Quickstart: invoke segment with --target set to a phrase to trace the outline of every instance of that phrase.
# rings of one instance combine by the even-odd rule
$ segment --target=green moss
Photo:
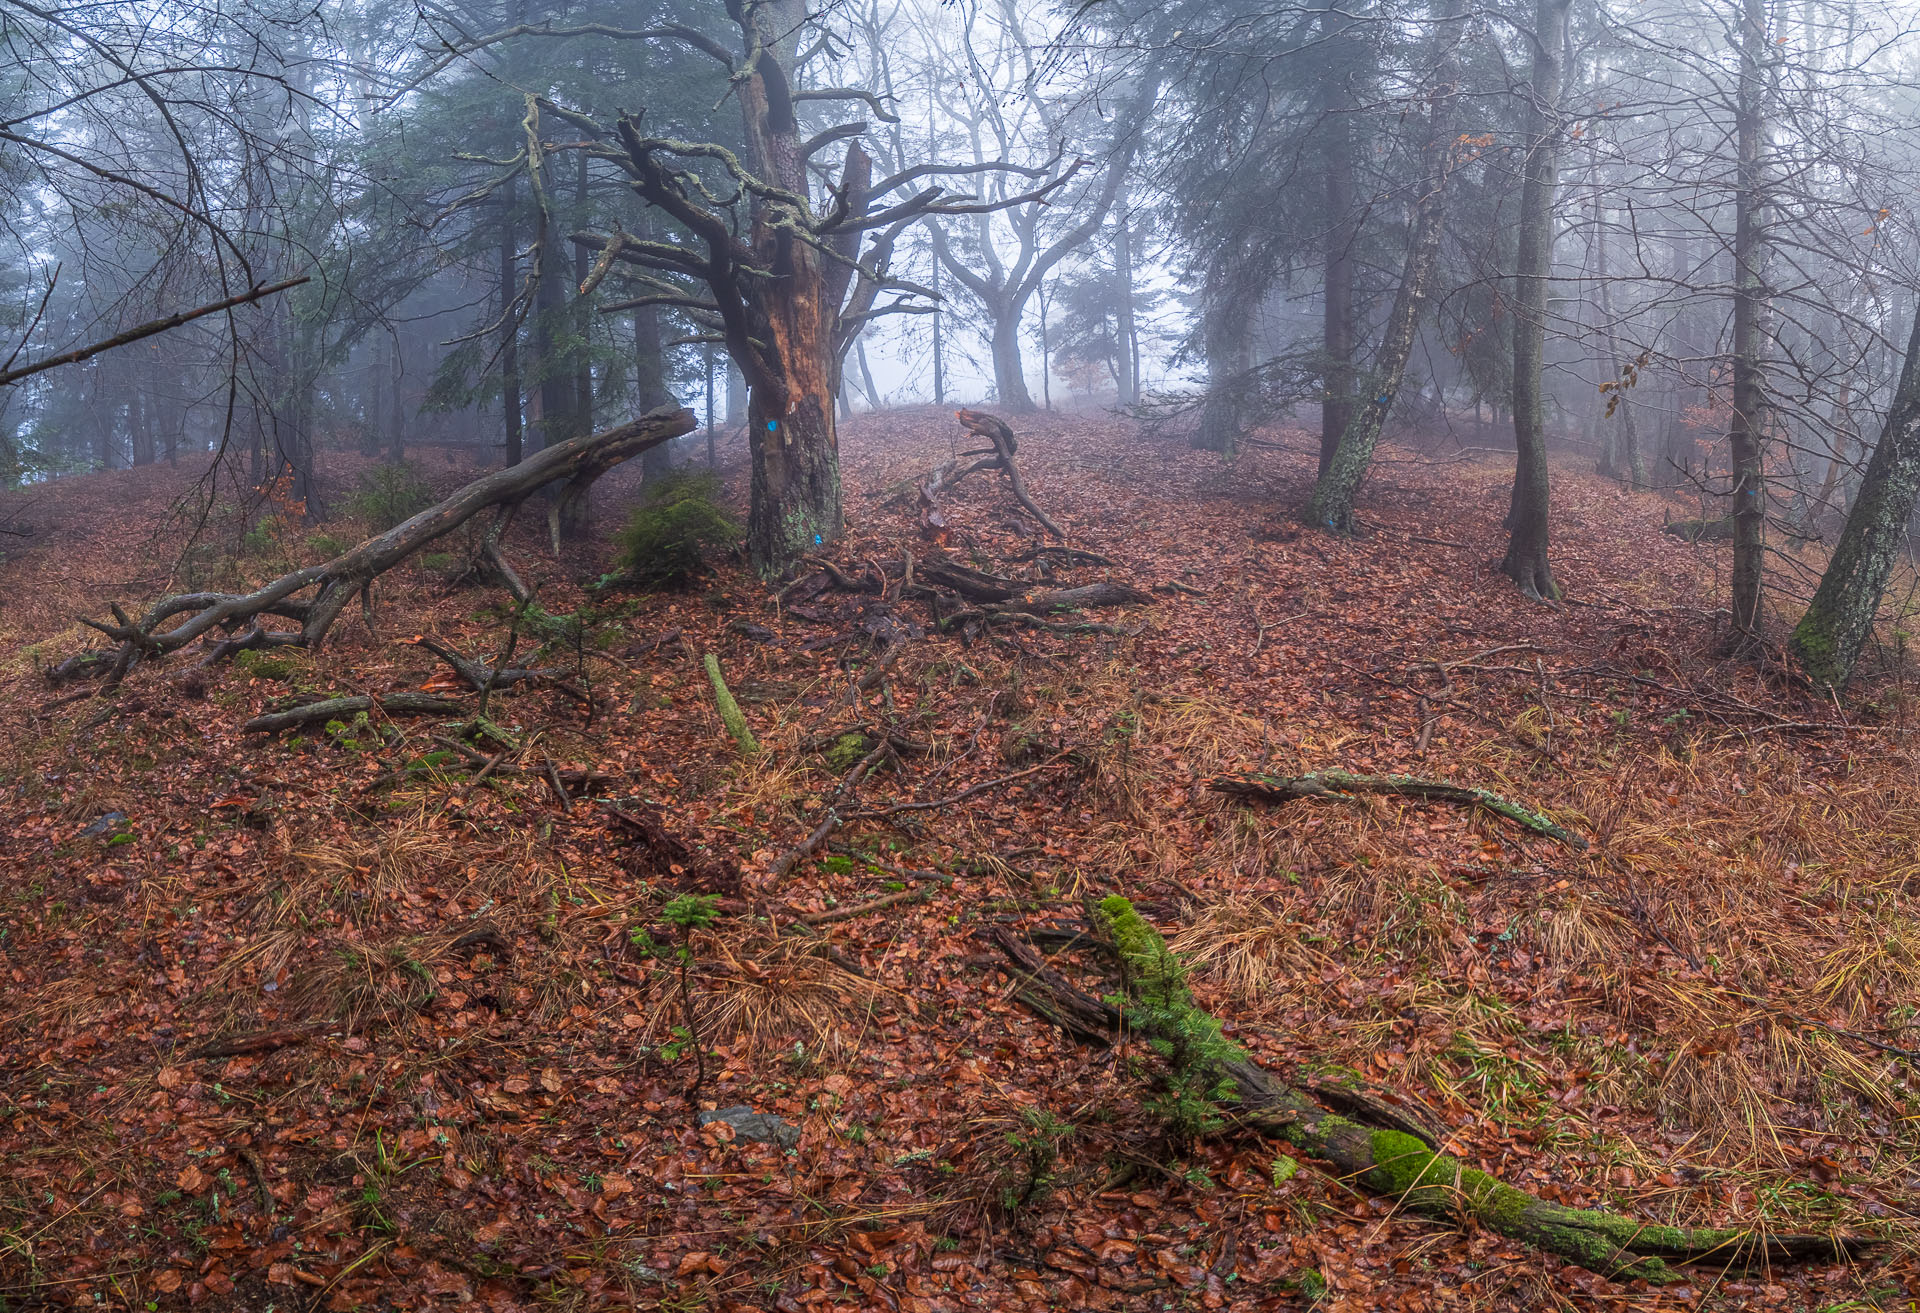
[[[300,659],[287,653],[253,649],[248,649],[236,654],[235,665],[252,677],[283,682],[291,678],[300,668]]]
[[[872,748],[871,742],[865,735],[858,733],[849,733],[839,736],[825,754],[825,760],[828,766],[838,771],[844,772],[849,770],[865,757]]]

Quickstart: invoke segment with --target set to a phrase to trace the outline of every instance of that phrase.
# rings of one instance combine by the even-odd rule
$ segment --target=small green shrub
[[[306,545],[309,552],[324,561],[329,561],[346,553],[354,547],[356,543],[326,532],[317,532],[307,536]]]
[[[707,553],[734,540],[743,530],[716,501],[720,481],[708,472],[674,474],[649,486],[645,500],[616,536],[620,574],[631,583],[654,588],[682,586],[705,571]]]
[[[389,463],[377,466],[362,475],[354,492],[344,500],[344,508],[350,516],[364,521],[376,533],[389,529],[433,505],[436,499],[417,467],[406,463]]]

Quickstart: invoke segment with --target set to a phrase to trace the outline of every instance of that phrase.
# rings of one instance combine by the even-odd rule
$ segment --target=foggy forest
[[[1906,689],[1920,667],[1920,8],[1881,0],[0,0],[0,1309],[489,1310],[1887,1310],[1920,1308],[1920,733]]]

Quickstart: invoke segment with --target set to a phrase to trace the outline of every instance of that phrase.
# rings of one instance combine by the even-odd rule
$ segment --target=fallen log
[[[1186,968],[1126,899],[1115,895],[1098,904],[1096,920],[1124,976],[1125,1003],[1121,1020],[1171,1066],[1177,1098],[1213,1105],[1216,1127],[1232,1121],[1286,1140],[1311,1156],[1331,1163],[1340,1178],[1365,1187],[1415,1213],[1450,1224],[1469,1220],[1488,1230],[1533,1245],[1614,1280],[1669,1285],[1687,1280],[1671,1263],[1712,1261],[1727,1265],[1857,1256],[1873,1243],[1853,1235],[1782,1234],[1756,1227],[1700,1228],[1658,1225],[1607,1210],[1574,1208],[1542,1200],[1429,1146],[1408,1131],[1375,1126],[1329,1110],[1268,1072],[1224,1036],[1219,1020],[1198,1006],[1186,984]],[[1050,969],[1036,969],[1037,955],[1012,951],[1000,945],[1018,968],[1019,998],[1041,1001],[1034,1011],[1075,1034],[1097,1032],[1111,1008],[1076,989]]]
[[[462,710],[460,703],[424,693],[400,692],[381,696],[360,695],[328,699],[257,716],[245,722],[242,728],[247,732],[273,733],[317,722],[321,723],[377,710],[386,715],[454,715]]]
[[[1274,804],[1305,798],[1341,798],[1356,794],[1397,795],[1432,802],[1445,802],[1482,807],[1530,831],[1554,839],[1576,850],[1586,850],[1588,841],[1542,814],[1487,790],[1447,782],[1400,775],[1372,776],[1330,769],[1290,778],[1248,772],[1217,777],[1207,783],[1211,791],[1239,798]]]
[[[694,429],[692,411],[668,407],[600,433],[581,436],[535,452],[520,463],[471,482],[450,497],[330,561],[290,572],[250,593],[188,593],[161,598],[137,621],[113,603],[114,624],[81,616],[81,622],[120,643],[108,680],[116,683],[140,658],[171,653],[215,632],[253,625],[242,644],[219,643],[222,656],[242,646],[294,645],[317,649],[353,595],[367,592],[375,578],[483,512],[497,510],[503,519],[546,486],[560,485],[548,509],[552,526],[598,477],[621,462]],[[256,622],[269,615],[299,622],[296,630],[266,630]],[[181,616],[188,617],[166,629],[161,627]]]

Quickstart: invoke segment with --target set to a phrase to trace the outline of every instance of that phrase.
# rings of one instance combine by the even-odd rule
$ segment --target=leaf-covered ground
[[[155,469],[70,479],[7,502],[33,536],[0,540],[0,974],[0,1307],[412,1308],[1423,1309],[1897,1307],[1915,1282],[1916,1099],[1908,1056],[1920,1001],[1920,808],[1897,684],[1840,710],[1715,653],[1726,549],[1662,536],[1663,501],[1559,466],[1556,559],[1568,606],[1527,605],[1497,573],[1508,464],[1390,446],[1363,503],[1364,537],[1334,541],[1290,520],[1312,473],[1306,435],[1281,429],[1233,468],[1104,415],[1022,422],[1021,464],[1040,503],[1104,564],[1045,555],[996,475],[976,475],[952,494],[944,549],[920,529],[908,479],[949,456],[962,434],[947,414],[915,410],[850,421],[843,438],[853,532],[832,557],[851,589],[810,570],[785,594],[728,564],[684,593],[588,594],[609,563],[604,541],[548,559],[530,528],[511,545],[541,608],[521,618],[516,658],[562,667],[594,709],[554,687],[493,695],[489,777],[419,718],[250,736],[243,721],[295,693],[393,691],[449,682],[416,633],[491,660],[514,617],[499,591],[457,583],[459,542],[381,582],[374,635],[350,617],[320,655],[142,668],[106,698],[40,673],[88,642],[72,615],[158,596],[184,539],[165,513],[190,480]],[[1408,1217],[1271,1141],[1231,1134],[1183,1144],[1156,1113],[1153,1054],[1078,1044],[1021,1006],[988,933],[1080,924],[1087,897],[1125,892],[1193,962],[1196,992],[1262,1062],[1303,1085],[1353,1083],[1427,1107],[1463,1158],[1547,1197],[1670,1221],[1872,1233],[1885,1243],[1867,1264],[1695,1272],[1687,1288],[1631,1290],[1492,1235]],[[1383,798],[1256,809],[1204,788],[1221,771],[1337,768],[1451,778],[1535,805],[1592,842],[1581,854],[1481,813]],[[936,556],[1054,588],[1112,579],[1155,599],[1022,623],[938,622],[917,582]],[[277,520],[245,537],[220,514],[174,583],[265,577],[338,548]],[[720,726],[700,658],[716,652],[762,749],[743,759]],[[694,1116],[743,1104],[798,1128],[790,1148]],[[866,757],[821,851],[775,875]],[[685,931],[665,911],[686,893],[718,896],[713,925]],[[1090,954],[1066,953],[1060,967],[1093,991],[1114,989]],[[602,490],[602,526],[633,493],[630,475]],[[550,773],[604,777],[563,804]],[[425,468],[442,489],[470,476],[433,456]]]

